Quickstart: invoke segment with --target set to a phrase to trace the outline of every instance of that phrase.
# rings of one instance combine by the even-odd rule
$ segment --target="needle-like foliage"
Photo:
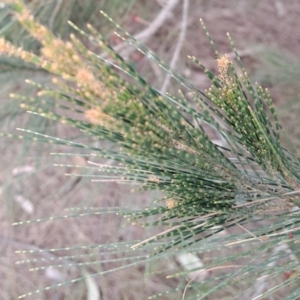
[[[229,299],[240,299],[241,295],[248,295],[249,299],[264,299],[281,290],[288,291],[287,299],[299,299],[299,250],[297,246],[300,231],[299,206],[300,185],[299,158],[280,144],[281,127],[268,90],[251,83],[229,35],[228,39],[236,56],[237,68],[227,54],[219,54],[202,22],[203,27],[215,51],[217,58],[218,73],[214,74],[193,57],[193,62],[201,67],[211,81],[211,87],[203,92],[167,65],[102,12],[116,27],[118,35],[172,76],[183,88],[175,95],[162,93],[151,85],[116,53],[99,33],[89,24],[87,34],[71,23],[72,27],[90,41],[96,51],[90,51],[75,35],[71,35],[71,42],[64,42],[34,20],[25,6],[20,1],[13,1],[15,15],[23,27],[43,45],[40,57],[17,47],[2,39],[0,43],[0,53],[18,57],[57,76],[53,79],[56,89],[39,85],[40,91],[35,98],[18,95],[11,96],[22,100],[22,107],[31,113],[77,128],[89,136],[112,142],[114,150],[57,137],[48,136],[25,129],[23,138],[30,138],[35,141],[66,145],[75,148],[76,152],[54,154],[60,156],[76,154],[93,158],[95,171],[92,177],[95,181],[113,181],[132,184],[140,190],[160,190],[164,195],[151,205],[137,209],[123,208],[100,208],[96,211],[75,213],[69,217],[91,214],[116,213],[124,216],[137,226],[158,226],[159,232],[142,240],[109,245],[87,245],[85,249],[96,248],[103,254],[118,252],[125,254],[116,270],[151,261],[163,262],[172,257],[186,252],[201,256],[204,266],[187,269],[170,269],[169,277],[186,276],[190,273],[207,276],[199,281],[195,275],[187,284],[151,297],[164,299],[167,294],[174,293],[174,299],[216,299],[214,295],[232,285],[236,287],[235,292]],[[104,158],[118,162],[117,166],[103,165],[96,161]],[[80,277],[52,287],[79,281],[85,277]],[[34,220],[16,223],[15,225],[44,221]],[[112,270],[107,270],[93,275],[104,274]],[[57,251],[63,249],[48,249],[44,251]],[[218,136],[218,143],[211,137]],[[282,276],[289,272],[288,279]],[[97,262],[107,263],[100,258]],[[21,296],[28,296],[40,290]]]

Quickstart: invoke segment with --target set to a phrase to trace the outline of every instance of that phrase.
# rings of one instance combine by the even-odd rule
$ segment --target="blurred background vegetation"
[[[233,57],[227,41],[226,32],[230,32],[253,82],[257,82],[270,89],[286,133],[286,143],[293,142],[297,147],[300,143],[299,115],[300,111],[299,90],[300,65],[299,54],[300,42],[297,30],[300,26],[300,3],[296,0],[286,2],[281,0],[249,1],[189,0],[188,12],[183,10],[183,1],[175,0],[103,0],[99,1],[61,0],[27,0],[28,5],[38,20],[53,30],[56,35],[67,39],[72,30],[66,21],[70,20],[81,28],[90,23],[136,68],[144,74],[156,88],[170,91],[177,89],[176,84],[157,67],[114,35],[112,27],[98,11],[103,10],[167,62],[202,89],[210,86],[205,75],[187,59],[187,55],[195,56],[210,69],[216,70],[215,58],[199,23],[199,17],[203,19],[220,51]],[[126,238],[138,239],[143,231],[135,227],[123,229],[123,219],[113,216],[91,216],[79,219],[48,222],[18,227],[11,227],[13,221],[39,218],[64,214],[65,208],[83,206],[112,206],[141,204],[154,200],[154,194],[141,193],[133,196],[128,188],[112,183],[91,183],[89,179],[65,177],[72,170],[53,167],[53,163],[60,163],[49,159],[49,147],[10,139],[0,139],[1,154],[0,193],[1,204],[0,265],[0,299],[14,299],[25,292],[56,283],[69,276],[57,269],[44,270],[39,273],[27,273],[28,266],[15,265],[14,261],[23,259],[13,253],[19,249],[35,250],[70,245],[102,244],[114,241],[122,241]],[[81,139],[81,133],[61,127],[49,120],[29,115],[19,108],[18,101],[8,98],[9,93],[35,94],[38,89],[23,83],[26,78],[42,83],[50,81],[51,75],[15,59],[0,56],[0,75],[1,96],[0,125],[3,132],[14,132],[18,127],[42,131],[48,134],[61,134],[73,139]],[[76,293],[76,299],[144,299],[151,294],[163,291],[167,287],[177,287],[178,279],[165,279],[165,274],[149,278],[145,275],[162,266],[151,266],[147,269],[135,267],[129,275],[124,271],[83,281],[72,286],[42,294],[40,299],[74,299]],[[18,24],[5,4],[0,2],[0,34],[14,43],[35,52],[39,52],[39,44],[31,39]],[[69,159],[69,164],[86,165],[86,160],[79,156]],[[99,272],[101,265],[79,271],[81,272]],[[234,293],[234,289],[228,288],[228,297]],[[165,264],[175,264],[180,262],[170,261]],[[99,293],[92,291],[95,286]],[[89,142],[97,144],[96,139]],[[58,151],[64,147],[56,146]],[[50,152],[56,152],[54,146]],[[59,257],[63,253],[54,253]],[[86,250],[87,255],[93,253]]]

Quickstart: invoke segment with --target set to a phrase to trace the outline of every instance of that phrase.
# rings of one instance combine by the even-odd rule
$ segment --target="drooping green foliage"
[[[103,18],[99,18],[98,10],[102,9],[106,11],[116,18],[121,21],[125,13],[131,9],[135,1],[134,0],[122,1],[116,0],[104,1],[100,1],[89,0],[85,1],[71,0],[66,1],[56,0],[43,1],[39,0],[29,0],[24,2],[35,19],[46,26],[57,36],[64,39],[68,39],[71,32],[74,31],[72,27],[68,26],[68,20],[74,22],[77,26],[84,27],[87,21],[98,28],[102,28],[108,36],[112,30],[109,27],[109,22]],[[41,83],[49,82],[49,78],[47,72],[41,68],[34,66],[14,57],[1,56],[0,61],[0,84],[2,88],[2,96],[3,102],[0,114],[0,126],[13,130],[12,122],[22,113],[22,110],[18,110],[12,101],[9,101],[8,93],[20,89],[25,90],[27,95],[34,95],[37,91],[35,87],[25,84],[25,79],[30,78],[36,82]],[[13,13],[9,4],[5,1],[0,3],[0,36],[14,44],[20,46],[28,51],[39,53],[41,43],[34,39],[26,29],[22,27]],[[51,134],[55,134],[55,129],[51,130],[51,125],[53,128],[53,122],[40,118],[28,118],[28,123],[25,127],[35,128],[44,128],[44,133]]]
[[[112,142],[116,146],[113,150],[57,137],[53,137],[23,129],[24,137],[37,141],[70,146],[70,153],[52,153],[58,156],[79,155],[93,157],[95,173],[91,177],[97,181],[110,180],[132,184],[140,190],[160,190],[164,195],[151,205],[139,209],[121,208],[111,208],[79,212],[69,216],[54,217],[54,219],[95,214],[114,213],[122,215],[138,226],[158,226],[160,232],[141,240],[105,245],[87,245],[81,249],[98,248],[100,258],[85,264],[106,263],[100,257],[116,251],[125,254],[115,271],[151,261],[163,262],[168,258],[188,252],[202,257],[203,266],[185,270],[169,268],[170,277],[186,276],[190,273],[197,274],[187,284],[150,297],[164,299],[167,294],[174,293],[174,298],[195,299],[207,299],[230,286],[236,286],[235,294],[229,299],[237,299],[246,294],[252,299],[264,299],[280,290],[287,290],[289,294],[285,299],[299,299],[300,290],[297,286],[299,279],[298,243],[299,239],[299,207],[300,183],[299,158],[280,145],[281,127],[268,91],[257,85],[252,85],[230,37],[229,41],[236,56],[237,68],[226,54],[222,56],[216,51],[219,74],[214,74],[193,57],[190,58],[202,68],[211,81],[211,87],[206,91],[201,91],[182,76],[170,68],[153,53],[141,44],[103,13],[116,27],[119,36],[171,75],[183,88],[176,94],[164,94],[151,85],[116,53],[105,40],[92,26],[88,25],[89,32],[84,32],[71,23],[70,25],[89,40],[99,51],[92,52],[73,34],[69,43],[60,40],[44,27],[33,20],[22,2],[17,2],[14,7],[19,21],[42,45],[41,56],[18,49],[3,39],[0,44],[0,51],[4,54],[21,58],[57,76],[53,80],[56,88],[37,84],[41,92],[35,97],[12,95],[22,101],[22,107],[31,113],[77,128],[89,136]],[[116,166],[104,165],[96,161],[104,158],[120,163]],[[15,226],[44,220],[21,221]],[[84,276],[52,287],[82,280]],[[63,249],[44,249],[48,251],[73,250],[67,247]],[[93,275],[105,274],[113,270],[106,270]],[[287,278],[282,279],[286,271],[291,275]],[[270,282],[268,290],[264,285],[266,280]],[[206,278],[196,279],[202,274],[206,274]],[[213,44],[204,24],[204,30]],[[58,267],[68,267],[63,264],[58,263]],[[30,296],[40,290],[22,296]],[[46,267],[36,267],[40,270]],[[82,262],[74,263],[79,266]]]

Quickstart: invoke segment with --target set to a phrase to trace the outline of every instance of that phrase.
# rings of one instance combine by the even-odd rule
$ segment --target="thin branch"
[[[260,238],[255,235],[250,231],[243,226],[238,223],[235,224],[237,225],[245,231],[249,233],[250,235],[259,240],[262,242],[263,242],[263,239]]]
[[[171,69],[174,69],[177,63],[185,38],[187,29],[188,20],[188,16],[189,0],[184,0],[183,3],[183,10],[182,15],[181,30],[180,35],[174,53],[170,66]],[[161,91],[163,93],[165,93],[168,87],[170,82],[171,76],[172,75],[168,74],[162,86]]]
[[[187,289],[192,281],[195,279],[196,279],[197,276],[193,277],[186,285],[182,296],[182,300],[184,300]]]
[[[167,4],[160,12],[155,19],[151,22],[147,28],[135,35],[134,36],[135,39],[142,43],[146,43],[159,29],[165,22],[169,17],[172,11],[176,6],[179,2],[179,0],[169,0]],[[132,47],[128,47],[128,44],[125,42],[115,47],[114,48],[115,51],[125,58],[129,56],[132,51],[136,50]]]

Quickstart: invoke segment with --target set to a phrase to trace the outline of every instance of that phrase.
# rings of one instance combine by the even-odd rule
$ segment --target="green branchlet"
[[[229,38],[240,68],[236,68],[227,55],[216,54],[219,73],[215,75],[204,67],[196,58],[192,58],[194,62],[200,65],[211,81],[211,87],[206,91],[201,91],[169,67],[108,17],[126,41],[173,76],[183,88],[177,95],[164,94],[152,86],[116,53],[99,33],[89,25],[89,34],[70,24],[102,51],[103,55],[98,55],[88,50],[78,38],[71,36],[72,42],[65,42],[52,35],[48,30],[31,19],[24,7],[18,2],[18,17],[21,23],[43,46],[40,58],[1,40],[0,52],[9,55],[16,55],[58,76],[53,79],[57,89],[39,85],[42,90],[36,98],[13,95],[23,101],[22,107],[33,113],[74,127],[93,137],[110,141],[116,145],[115,151],[35,133],[35,140],[61,144],[81,149],[84,155],[91,155],[95,158],[111,158],[120,164],[116,167],[100,166],[94,179],[112,179],[118,182],[132,182],[144,190],[161,190],[164,196],[148,207],[132,211],[117,211],[133,223],[145,226],[164,226],[163,231],[149,238],[130,244],[132,253],[145,250],[148,259],[158,259],[185,251],[201,253],[231,249],[247,243],[248,249],[237,248],[238,255],[230,255],[208,261],[205,268],[213,270],[227,264],[236,267],[235,260],[240,257],[245,263],[238,265],[240,271],[230,270],[207,282],[223,280],[208,292],[196,294],[195,299],[201,299],[236,281],[246,284],[253,279],[266,274],[277,275],[281,272],[299,267],[297,260],[281,267],[280,272],[271,267],[272,251],[278,244],[299,242],[299,216],[297,215],[300,191],[299,159],[280,144],[280,124],[268,91],[257,84],[252,85],[232,42]],[[243,228],[242,233],[218,237],[218,233],[234,227]],[[299,278],[299,272],[295,270],[295,275],[287,282],[278,284],[277,289],[288,285],[292,286]],[[220,139],[222,145],[217,145],[206,131],[209,126]],[[248,230],[247,226],[263,220],[265,225]],[[53,103],[55,110],[46,109],[49,102]],[[199,282],[192,285],[196,289],[204,283]],[[204,27],[212,45],[216,49],[207,31]],[[287,235],[293,231],[292,239]]]

